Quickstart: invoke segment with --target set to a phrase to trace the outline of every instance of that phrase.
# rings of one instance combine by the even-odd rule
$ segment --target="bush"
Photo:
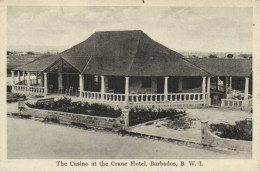
[[[220,136],[221,138],[225,138],[241,140],[252,141],[252,121],[245,120],[241,120],[234,125],[219,123],[221,124],[211,124],[210,126],[210,130],[216,133],[216,135]]]
[[[83,114],[97,116],[105,117],[109,117],[116,118],[121,116],[121,111],[122,110],[118,109],[117,110],[109,106],[101,104],[97,104],[97,103],[90,104],[87,102],[80,102],[82,101],[75,102],[71,102],[71,98],[69,98],[69,99],[65,97],[54,101],[54,103],[39,103],[37,102],[32,104],[30,103],[26,103],[29,107],[39,109],[51,110],[58,111],[73,113],[78,114]]]
[[[135,109],[131,109],[129,113],[129,125],[131,126],[146,122],[153,120],[155,120],[161,118],[169,117],[173,117],[178,114],[182,113],[186,113],[183,111],[178,111],[174,109],[170,109],[166,110],[165,109],[159,110],[152,108],[145,109],[143,108],[133,108]]]
[[[7,102],[9,98],[10,99],[13,99],[14,101],[14,98],[16,102],[18,99],[24,99],[25,101],[26,97],[27,96],[15,93],[7,93]]]

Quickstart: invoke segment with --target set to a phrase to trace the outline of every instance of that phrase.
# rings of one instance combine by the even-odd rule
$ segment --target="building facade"
[[[206,107],[210,106],[213,101],[215,104],[215,93],[222,101],[221,107],[229,107],[240,108],[247,111],[250,107],[251,97],[249,93],[249,79],[252,73],[252,61],[247,59],[233,62],[236,59],[213,59],[198,61],[193,61],[170,49],[154,41],[141,31],[110,31],[108,32],[97,32],[84,41],[65,51],[55,55],[45,56],[27,64],[13,69],[12,74],[13,79],[12,92],[21,94],[46,96],[57,94],[64,94],[76,96],[81,100],[93,103],[99,103],[106,104],[117,107],[122,107],[126,106],[135,107],[172,108],[183,108]],[[245,87],[239,100],[233,99],[232,92],[232,77],[238,77],[245,78],[244,83]],[[218,78],[226,82],[222,92],[217,84],[212,86],[214,82],[219,82]],[[220,64],[222,72],[215,72],[217,66],[213,66],[216,62]],[[245,68],[237,74],[237,70],[240,65]],[[18,78],[18,83],[15,83],[15,74]],[[31,79],[31,75],[35,75],[37,79]]]

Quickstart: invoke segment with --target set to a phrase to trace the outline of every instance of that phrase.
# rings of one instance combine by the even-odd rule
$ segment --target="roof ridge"
[[[53,66],[62,59],[62,56],[60,56],[56,61],[52,62],[49,66],[44,69],[44,71],[45,71],[52,67]]]
[[[136,47],[136,51],[133,58],[131,62],[131,64],[128,71],[128,75],[130,75],[131,70],[136,57],[136,55],[138,51],[141,37],[141,33],[142,35],[143,33],[141,30],[139,33],[137,46]]]
[[[83,72],[87,67],[87,66],[92,58],[94,56],[92,55],[91,55],[86,64],[81,72],[82,74]]]
[[[87,67],[89,63],[95,54],[96,48],[96,42],[97,44],[96,39],[94,39],[94,53],[90,54],[90,58],[88,60],[86,64],[80,73],[83,73]],[[98,36],[94,34],[97,32],[94,33],[91,35]]]
[[[112,32],[144,32],[141,30],[111,30],[109,31],[96,31],[93,33],[99,33]]]
[[[187,59],[183,56],[181,56],[182,59],[187,62],[196,67],[204,72],[208,73],[208,74],[212,75],[212,74],[198,66]]]
[[[64,58],[61,56],[61,59],[68,63],[70,66],[71,64],[71,68],[72,67],[78,71],[81,73],[81,71],[79,71],[80,70],[75,67]]]

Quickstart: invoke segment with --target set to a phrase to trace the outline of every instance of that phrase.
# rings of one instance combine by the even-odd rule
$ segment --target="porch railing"
[[[248,111],[250,111],[252,108],[253,99],[251,98],[247,100],[228,99],[221,99],[221,108],[232,108]]]
[[[121,94],[107,93],[102,94],[104,95],[104,100],[108,101],[117,102],[124,102],[125,100],[125,94]]]
[[[253,99],[252,98],[248,100],[248,110],[251,110],[253,106]]]
[[[125,100],[125,94],[121,94],[107,93],[96,92],[85,91],[81,93],[83,94],[82,95],[83,99],[87,99],[92,101],[96,101],[101,100],[113,102],[124,102]]]
[[[204,93],[170,93],[166,95],[164,94],[131,94],[127,95],[123,94],[105,93],[97,92],[83,91],[81,95],[82,95],[83,100],[86,100],[94,102],[113,102],[117,103],[124,102],[128,99],[128,102],[132,104],[145,104],[149,103],[150,104],[154,104],[172,102],[176,103],[181,102],[187,102],[185,101],[192,103],[201,102],[205,102],[205,100],[209,98],[209,97],[208,93],[202,94]]]
[[[100,100],[101,98],[101,93],[100,92],[96,92],[84,91],[85,92],[81,92],[83,93],[82,96],[83,98],[95,101],[96,100]]]
[[[130,94],[129,97],[129,102],[135,103],[150,102],[179,102],[190,101],[192,102],[197,101],[201,101],[205,100],[203,99],[204,94],[202,93],[170,93],[166,95],[162,94]],[[208,94],[206,92],[205,95],[205,99],[208,98]]]
[[[26,94],[40,95],[44,95],[45,91],[44,93],[44,87],[29,86],[21,85],[13,85],[13,87],[12,92],[15,93],[25,94],[28,95]]]
[[[221,108],[226,108],[224,107],[231,108],[242,109],[243,101],[243,100],[228,99],[221,99]]]

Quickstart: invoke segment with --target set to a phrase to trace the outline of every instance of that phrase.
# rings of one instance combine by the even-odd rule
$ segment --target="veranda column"
[[[108,76],[104,76],[104,81],[105,87],[104,91],[105,93],[108,92]]]
[[[202,78],[202,91],[203,95],[202,96],[202,100],[205,100],[205,94],[206,82],[206,78],[204,75]]]
[[[249,84],[249,77],[245,77],[245,85],[244,96],[244,100],[242,102],[242,110],[248,110],[249,108],[248,104],[249,104],[248,100],[248,96]]]
[[[212,78],[208,77],[207,82],[207,92],[210,97],[210,79]]]
[[[27,81],[27,92],[30,93],[30,89],[31,83],[30,77],[31,73],[29,72],[27,72],[27,78],[28,76]]]
[[[125,77],[125,102],[128,103],[129,99],[129,77]]]
[[[219,84],[220,80],[218,75],[217,80],[216,90],[221,90],[219,88]]]
[[[20,71],[17,71],[18,82],[19,84],[21,80],[20,79]]]
[[[208,77],[207,82],[207,92],[208,96],[207,97],[208,101],[208,105],[211,105],[210,90],[210,85],[211,87],[210,83],[210,79],[212,78]]]
[[[36,85],[38,85],[38,72],[36,72]]]
[[[44,75],[42,71],[41,74],[41,87],[44,87]]]
[[[228,91],[228,77],[226,77],[225,90],[226,95]]]
[[[82,98],[83,97],[84,85],[84,75],[83,74],[79,74],[79,78],[80,84],[79,83],[80,89],[80,97]]]
[[[12,77],[12,85],[11,83],[12,87],[12,91],[14,91],[15,80],[14,75],[14,71],[11,71]]]
[[[28,87],[31,86],[31,82],[30,75],[31,77],[31,72],[27,72],[27,77],[28,75],[27,81],[27,85]]]
[[[105,87],[105,83],[104,76],[101,76],[101,100],[104,100]]]
[[[48,91],[47,82],[48,82],[47,78],[47,74],[48,73],[44,72],[44,93],[46,97],[48,93]]]
[[[23,82],[24,84],[22,85],[26,85],[25,83],[26,79],[25,76],[26,74],[24,70],[23,72]]]
[[[231,91],[232,87],[232,77],[230,77],[229,80],[229,88]]]
[[[165,78],[164,83],[164,101],[167,101],[168,97],[168,77],[163,77]]]
[[[248,99],[249,83],[249,77],[245,77],[245,85],[244,96],[244,100],[247,101]]]
[[[62,90],[63,92],[62,87],[63,87],[62,82],[62,72],[58,72],[58,92],[62,91],[60,92],[63,93]]]

